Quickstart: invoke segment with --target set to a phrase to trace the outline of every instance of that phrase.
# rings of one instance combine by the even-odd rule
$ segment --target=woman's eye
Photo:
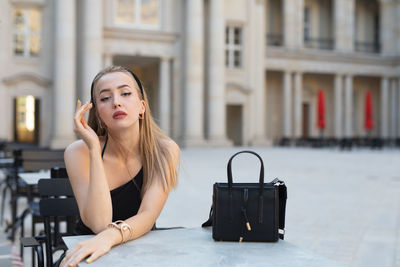
[[[125,92],[121,94],[123,95],[121,96],[127,96],[131,95],[131,92]]]
[[[110,99],[112,97],[104,97],[100,98],[100,101],[104,102]]]

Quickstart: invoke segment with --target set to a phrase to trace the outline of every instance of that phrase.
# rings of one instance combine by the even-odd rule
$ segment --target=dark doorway
[[[243,128],[243,121],[242,116],[243,114],[242,109],[243,109],[241,105],[227,105],[227,134],[229,139],[233,141],[234,146],[239,146],[243,145],[243,138],[242,134]]]
[[[134,56],[124,55],[117,55],[113,57],[113,64],[126,67],[135,73],[141,81],[147,95],[152,115],[157,122],[159,118],[159,86],[160,88],[159,79],[159,66],[160,62],[159,58],[155,57]]]
[[[40,119],[39,115],[40,113],[39,109],[40,105],[40,100],[36,99],[32,96],[19,96],[14,99],[14,140],[21,143],[25,143],[38,144],[39,140],[39,123]]]
[[[302,121],[302,138],[308,138],[309,136],[309,104],[307,103],[303,103],[302,108],[302,112],[303,116]]]

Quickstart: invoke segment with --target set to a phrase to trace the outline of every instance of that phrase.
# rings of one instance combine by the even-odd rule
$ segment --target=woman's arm
[[[170,192],[164,190],[163,186],[158,179],[154,179],[154,181],[144,195],[138,213],[134,216],[124,221],[130,225],[133,233],[132,240],[137,238],[145,234],[150,231],[164,206]],[[121,232],[114,228],[108,228],[89,240],[80,243],[75,247],[67,252],[66,258],[63,262],[64,266],[75,266],[86,257],[90,255],[90,256],[86,261],[89,263],[95,260],[109,251],[111,247],[121,243],[122,239]],[[174,168],[176,168],[179,158],[179,148],[172,140],[169,144],[171,153],[172,151]]]
[[[145,234],[151,230],[154,225],[164,206],[170,192],[165,191],[159,179],[152,179],[154,181],[144,195],[139,209],[137,215],[136,215],[124,221],[131,226],[133,233],[132,240],[137,238]],[[171,140],[168,144],[170,151],[172,155],[173,168],[176,169],[178,162],[180,153],[179,148],[176,143]],[[169,179],[173,179],[170,176]]]
[[[99,138],[95,132],[88,125],[84,117],[85,112],[92,108],[92,104],[87,103],[82,106],[79,100],[74,118],[74,130],[77,135],[81,137],[83,141],[77,141],[68,146],[64,154],[64,158],[69,177],[79,209],[82,221],[94,232],[97,233],[105,229],[107,225],[112,219],[112,202],[101,156],[101,150]]]
[[[95,149],[89,150],[83,141],[76,141],[66,148],[64,158],[68,174],[80,212],[80,216],[84,224],[90,228],[95,233],[101,232],[112,221],[112,205],[109,187],[106,178],[100,149]]]

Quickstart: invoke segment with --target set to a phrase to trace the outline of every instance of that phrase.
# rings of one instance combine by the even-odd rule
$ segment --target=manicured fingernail
[[[87,263],[91,263],[93,261],[91,259],[87,259],[86,262]]]
[[[75,266],[72,264],[67,265],[70,267],[71,267]]]

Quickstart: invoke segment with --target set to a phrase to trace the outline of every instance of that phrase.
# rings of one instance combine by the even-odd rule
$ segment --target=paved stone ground
[[[274,148],[250,148],[260,154],[264,160],[266,172],[265,179],[269,180],[278,177],[285,181],[288,187],[288,195],[286,217],[286,240],[300,248],[310,250],[317,254],[336,261],[346,266],[378,266],[385,267],[400,266],[400,150],[387,149],[380,151],[363,150],[341,151],[336,149]],[[177,189],[171,195],[158,221],[158,225],[169,226],[199,226],[207,219],[211,200],[213,182],[227,182],[226,164],[230,156],[242,148],[225,148],[223,149],[192,149],[183,151],[182,157],[180,183]],[[233,162],[233,173],[234,181],[257,182],[259,169],[257,158],[240,154]]]
[[[400,150],[390,149],[375,151],[365,149],[346,151],[333,149],[282,148],[249,148],[260,154],[264,160],[266,172],[266,181],[278,177],[285,181],[288,187],[288,198],[286,216],[286,240],[299,248],[310,251],[318,255],[335,261],[344,266],[355,267],[361,266],[382,267],[400,266]],[[243,148],[199,148],[182,150],[179,186],[172,192],[164,209],[157,222],[157,226],[174,226],[199,227],[208,217],[209,208],[211,204],[212,186],[215,181],[226,182],[226,164],[230,156]],[[256,157],[241,155],[233,163],[234,181],[257,182],[259,167]],[[4,234],[0,232],[0,254],[2,244],[6,244]],[[26,250],[26,266],[30,266],[29,250]],[[2,264],[2,257],[0,256],[0,266],[8,266]],[[25,225],[29,226],[29,219]]]

